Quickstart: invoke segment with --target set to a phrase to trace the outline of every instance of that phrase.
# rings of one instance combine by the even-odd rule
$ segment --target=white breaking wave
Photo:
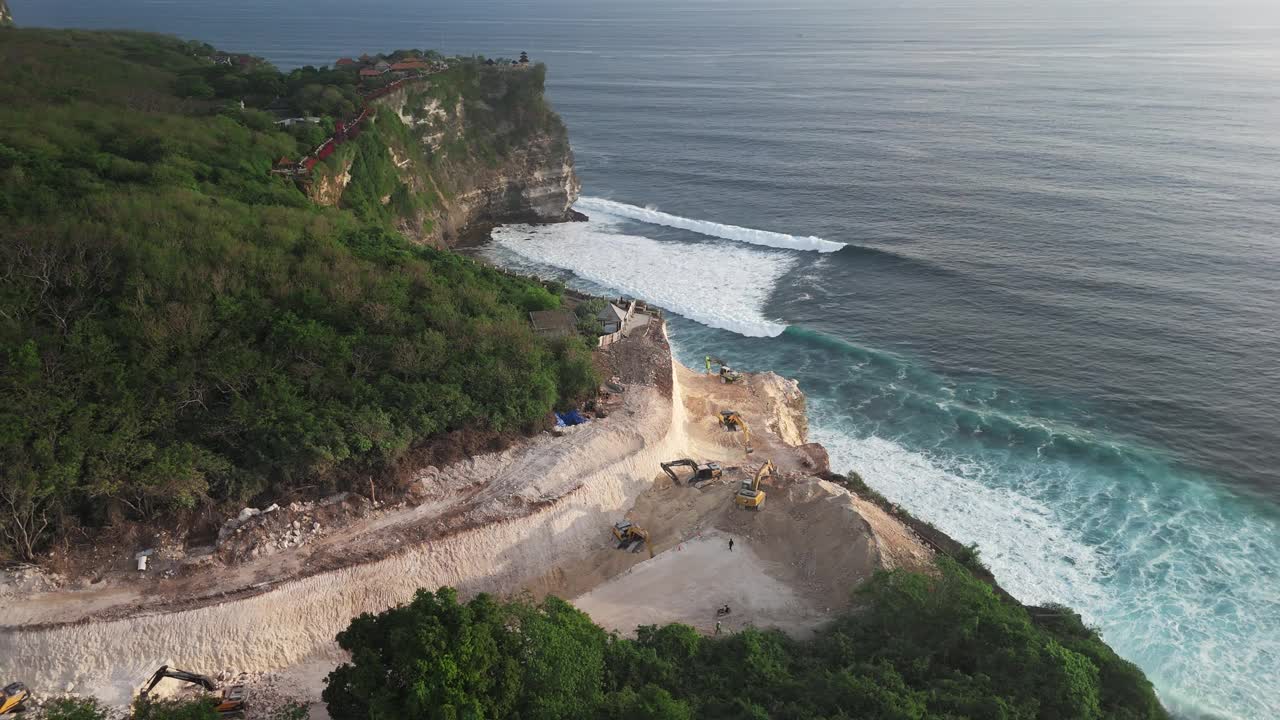
[[[874,437],[860,440],[823,425],[812,428],[813,439],[828,449],[835,472],[853,469],[872,482],[877,490],[962,543],[976,543],[982,552],[981,559],[1011,593],[1026,604],[1067,603],[1086,614],[1086,620],[1096,621],[1089,613],[1107,604],[1107,596],[1098,583],[1108,570],[1096,549],[1074,538],[1051,518],[1050,510],[1041,503],[1008,490],[991,488],[940,468],[923,455],[912,452],[892,441]]]
[[[825,253],[835,252],[844,248],[845,244],[813,236],[799,236],[681,217],[656,210],[593,197],[582,197],[575,203],[575,208],[583,212],[599,212],[652,224],[682,229],[709,236],[768,247]]]
[[[835,471],[856,470],[884,495],[962,543],[977,543],[985,563],[1008,591],[1027,604],[1063,603],[1080,612],[1088,625],[1102,628],[1103,637],[1115,650],[1144,669],[1166,705],[1178,715],[1239,720],[1256,717],[1277,717],[1280,700],[1272,679],[1280,669],[1280,634],[1276,633],[1280,598],[1268,584],[1275,575],[1276,524],[1269,520],[1228,517],[1189,487],[1179,494],[1187,504],[1177,515],[1151,506],[1163,499],[1126,495],[1121,487],[1102,487],[1075,502],[1085,517],[1064,520],[1062,513],[1072,514],[1071,497],[1055,508],[1016,489],[989,486],[978,480],[986,471],[976,460],[954,457],[935,459],[879,437],[858,439],[823,423],[812,426],[812,439],[827,447]],[[1081,533],[1103,529],[1109,522],[1095,506],[1112,502],[1132,503],[1124,521],[1137,527],[1111,528],[1102,544],[1091,544]]]
[[[766,319],[761,311],[778,279],[793,267],[795,260],[785,254],[730,247],[662,242],[644,237],[613,232],[609,222],[596,221],[540,226],[515,225],[496,228],[491,235],[496,246],[535,263],[565,269],[588,281],[649,302],[703,324],[750,337],[773,337],[782,333],[787,325]]]

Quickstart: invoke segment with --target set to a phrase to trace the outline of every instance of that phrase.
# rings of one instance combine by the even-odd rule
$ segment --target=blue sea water
[[[265,56],[283,67],[330,63],[338,56],[403,46],[511,57],[523,50],[550,65],[549,96],[571,129],[589,224],[500,230],[483,252],[497,263],[558,276],[587,289],[635,294],[670,308],[676,353],[689,365],[716,354],[745,369],[770,369],[798,379],[810,400],[814,438],[828,446],[837,470],[857,469],[873,487],[964,542],[975,542],[1003,585],[1024,601],[1072,604],[1119,652],[1145,669],[1167,704],[1185,718],[1280,718],[1280,181],[1280,9],[1272,2],[1146,2],[970,0],[833,1],[469,2],[290,0],[10,1],[19,24],[158,29]]]

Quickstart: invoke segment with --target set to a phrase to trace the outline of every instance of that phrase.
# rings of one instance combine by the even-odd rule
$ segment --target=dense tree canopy
[[[561,302],[543,288],[448,253],[409,244],[392,229],[394,216],[379,199],[403,189],[377,145],[397,133],[395,115],[347,146],[358,152],[348,209],[315,208],[291,180],[269,174],[275,158],[296,153],[300,139],[277,130],[258,113],[181,91],[181,78],[200,78],[217,92],[226,69],[209,64],[207,47],[151,35],[10,30],[0,49],[0,262],[0,552],[29,557],[58,526],[102,522],[111,509],[139,517],[214,500],[237,500],[302,486],[327,490],[388,467],[417,443],[441,433],[467,428],[524,431],[542,423],[555,403],[590,390],[596,383],[580,343],[550,345],[531,334],[525,312]],[[255,66],[240,79],[268,93],[296,84],[267,67]]]
[[[930,718],[1067,719],[1165,719],[1150,684],[1136,667],[1118,657],[1070,612],[1052,613],[1053,620],[1034,624],[1023,607],[1002,598],[960,566],[944,559],[935,577],[897,571],[880,574],[859,591],[859,606],[806,641],[795,640],[775,631],[748,630],[725,636],[707,637],[686,626],[640,627],[634,640],[604,633],[585,616],[561,600],[499,602],[483,594],[463,605],[451,589],[420,593],[409,605],[356,619],[337,639],[353,658],[330,675],[324,698],[334,719],[454,718],[846,718],[908,720]]]

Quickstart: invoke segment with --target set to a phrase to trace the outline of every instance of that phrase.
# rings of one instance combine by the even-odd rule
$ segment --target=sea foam
[[[495,245],[536,263],[568,270],[584,279],[608,289],[645,300],[706,325],[751,337],[774,337],[785,331],[787,325],[766,319],[761,311],[777,280],[792,268],[795,260],[786,254],[738,247],[717,247],[675,242],[662,242],[641,236],[619,233],[608,220],[594,219],[589,222],[539,226],[502,226],[492,233]]]
[[[1274,521],[1233,512],[1232,502],[1209,487],[1167,475],[1157,488],[1134,477],[1119,479],[1078,467],[1063,473],[1051,463],[1026,467],[1024,480],[1009,482],[1012,466],[988,467],[989,458],[916,453],[890,439],[852,436],[840,423],[817,408],[812,437],[828,449],[835,471],[857,470],[875,489],[963,543],[977,543],[983,560],[1006,589],[1027,604],[1063,603],[1072,607],[1121,655],[1141,666],[1155,685],[1163,702],[1179,716],[1241,719],[1276,716],[1280,700],[1269,678],[1280,676],[1280,597],[1275,594],[1279,529]]]
[[[581,197],[574,207],[585,213],[604,213],[618,217],[640,221],[645,223],[682,229],[708,236],[756,245],[790,250],[813,251],[824,253],[836,252],[844,248],[845,244],[813,236],[799,236],[682,217],[653,209],[631,205],[601,198]]]

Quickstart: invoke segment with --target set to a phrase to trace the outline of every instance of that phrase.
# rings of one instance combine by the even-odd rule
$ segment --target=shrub
[[[133,707],[132,720],[218,720],[219,716],[215,709],[215,705],[210,698],[200,697],[187,699],[158,699],[136,700]]]
[[[104,720],[107,716],[107,709],[94,698],[57,698],[47,703],[42,710],[42,717],[46,720]]]

